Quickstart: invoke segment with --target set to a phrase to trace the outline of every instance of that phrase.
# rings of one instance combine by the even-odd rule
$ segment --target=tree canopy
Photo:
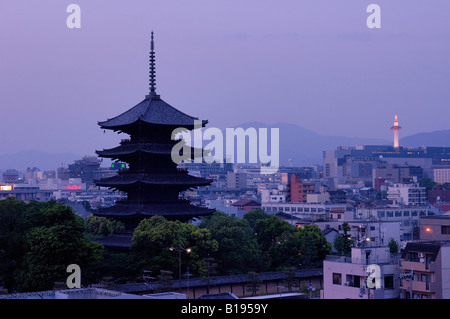
[[[134,265],[136,271],[150,270],[154,275],[159,274],[161,270],[170,271],[178,275],[178,261],[179,255],[177,250],[181,247],[184,250],[181,255],[184,273],[187,266],[191,267],[189,271],[196,275],[206,272],[205,265],[202,258],[214,252],[218,249],[218,245],[217,241],[211,238],[211,233],[209,230],[200,228],[192,224],[184,223],[177,221],[169,221],[163,217],[159,216],[155,216],[151,218],[142,220],[134,231],[132,249]]]
[[[84,220],[73,212],[70,207],[51,201],[42,203],[32,202],[28,204],[13,198],[9,198],[0,202],[0,253],[3,257],[0,261],[0,282],[10,291],[31,291],[52,289],[55,282],[65,282],[68,275],[66,271],[67,266],[71,264],[77,264],[84,270],[101,261],[103,246],[88,240],[84,235]]]

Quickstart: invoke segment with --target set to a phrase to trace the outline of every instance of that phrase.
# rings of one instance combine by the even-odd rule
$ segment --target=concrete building
[[[227,188],[230,189],[243,189],[247,188],[247,174],[245,173],[241,173],[227,172]]]
[[[300,177],[292,173],[288,186],[287,191],[287,196],[286,201],[295,203],[302,202],[307,202],[307,194],[315,194],[315,183],[306,183],[302,182]]]
[[[382,207],[357,207],[353,217],[352,221],[377,221],[396,222],[400,222],[400,241],[418,240],[419,235],[418,231],[419,219],[424,216],[431,216],[433,213],[429,206],[384,206]]]
[[[383,180],[386,185],[386,181],[393,183],[399,183],[415,179],[417,181],[423,178],[423,169],[419,166],[404,165],[390,164],[386,163],[373,169],[372,174],[372,179],[373,187],[380,191],[379,187],[377,188],[377,180]]]
[[[403,251],[399,264],[400,272],[400,286],[401,290],[400,299],[450,299],[450,244],[447,242],[421,242],[419,243],[408,243]]]
[[[388,187],[387,195],[389,200],[391,200],[394,205],[400,204],[409,205],[421,206],[427,204],[427,193],[425,187],[420,187],[418,183],[394,183],[393,185]]]
[[[450,216],[446,215],[436,215],[434,216],[425,216],[420,218],[419,227],[419,237],[421,241],[450,241]]]
[[[369,174],[370,165],[373,169],[388,164],[402,166],[418,166],[422,168],[423,172],[423,177],[433,177],[433,168],[446,168],[450,167],[450,147],[431,147],[409,148],[400,146],[396,148],[392,146],[380,145],[365,145],[363,146],[345,147],[341,146],[334,150],[325,150],[323,154],[323,177],[331,187],[336,187],[340,184],[344,184],[357,181],[368,181],[372,182],[372,170]],[[374,185],[365,185],[369,187]]]
[[[321,299],[394,299],[399,297],[400,293],[400,287],[397,279],[399,274],[398,264],[399,256],[390,254],[388,247],[384,246],[372,247],[352,248],[351,253],[351,257],[339,256],[327,256],[323,264],[323,285],[324,289],[321,292]],[[368,283],[368,278],[372,273],[375,269],[374,277],[376,277],[374,281]]]
[[[297,219],[305,221],[316,221],[327,220],[333,217],[331,215],[334,211],[336,214],[335,219],[340,213],[340,217],[343,221],[345,213],[349,219],[353,214],[353,212],[347,210],[347,204],[317,203],[263,203],[261,208],[266,212],[270,214],[284,213],[291,216],[293,219]]]
[[[260,190],[261,199],[262,203],[282,203],[286,202],[286,192],[281,188],[285,185],[279,185],[279,189],[264,189]]]
[[[349,233],[355,242],[355,246],[367,247],[378,246],[387,246],[391,238],[399,244],[401,240],[400,235],[401,234],[400,229],[401,223],[397,221],[352,221],[347,223],[351,226]]]
[[[433,169],[433,180],[437,183],[443,184],[444,183],[450,183],[450,168],[437,168]]]

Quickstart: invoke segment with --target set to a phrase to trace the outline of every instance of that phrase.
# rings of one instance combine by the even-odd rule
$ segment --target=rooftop
[[[198,118],[190,116],[178,110],[159,98],[147,98],[142,101],[127,111],[111,119],[98,123],[102,129],[119,129],[119,128],[131,125],[140,121],[150,124],[165,125],[180,127],[193,128],[195,120],[198,120]],[[203,126],[207,124],[206,120],[201,121]]]

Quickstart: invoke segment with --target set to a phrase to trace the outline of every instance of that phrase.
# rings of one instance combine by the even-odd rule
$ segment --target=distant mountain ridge
[[[440,130],[431,132],[421,133],[414,134],[403,138],[399,141],[400,145],[407,147],[418,147],[422,146],[437,147],[450,147],[450,129],[448,130]]]
[[[259,122],[249,122],[236,126],[245,129],[251,127],[258,128],[268,128],[268,134],[270,134],[270,128],[279,128],[279,139],[280,165],[289,165],[289,158],[294,166],[306,166],[314,164],[322,164],[323,150],[331,150],[336,149],[339,145],[346,146],[371,144],[382,145],[390,144],[390,141],[382,139],[366,138],[322,135],[294,124],[284,123],[267,124]]]
[[[268,133],[270,137],[270,128],[279,128],[280,140],[279,151],[280,149],[280,165],[289,165],[289,158],[294,166],[308,166],[314,164],[322,164],[323,150],[335,150],[338,146],[371,145],[393,145],[391,140],[368,138],[337,136],[330,136],[322,135],[294,124],[284,123],[267,124],[259,122],[249,122],[235,126],[245,129],[252,127],[256,129],[263,128],[269,128]],[[27,167],[36,167],[43,171],[48,170],[52,170],[62,166],[66,166],[85,156],[72,153],[50,153],[34,150],[30,150],[9,154],[0,154],[0,172],[9,169],[16,169],[20,171],[25,171]],[[450,147],[450,130],[440,130],[432,132],[415,134],[400,139],[400,145],[407,147],[434,146],[445,146]],[[208,143],[204,141],[204,146]]]
[[[82,158],[82,156],[72,153],[54,153],[54,154],[36,150],[30,150],[26,151],[23,151],[11,154],[0,154],[0,170],[15,169],[24,172],[29,167],[38,167],[41,171],[54,170],[59,167],[68,165],[73,163],[74,161]]]

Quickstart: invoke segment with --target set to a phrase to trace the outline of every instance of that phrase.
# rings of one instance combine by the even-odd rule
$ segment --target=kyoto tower
[[[394,148],[398,148],[399,146],[398,131],[402,129],[402,128],[400,125],[399,127],[397,115],[396,113],[395,116],[394,124],[390,129],[394,131]]]

